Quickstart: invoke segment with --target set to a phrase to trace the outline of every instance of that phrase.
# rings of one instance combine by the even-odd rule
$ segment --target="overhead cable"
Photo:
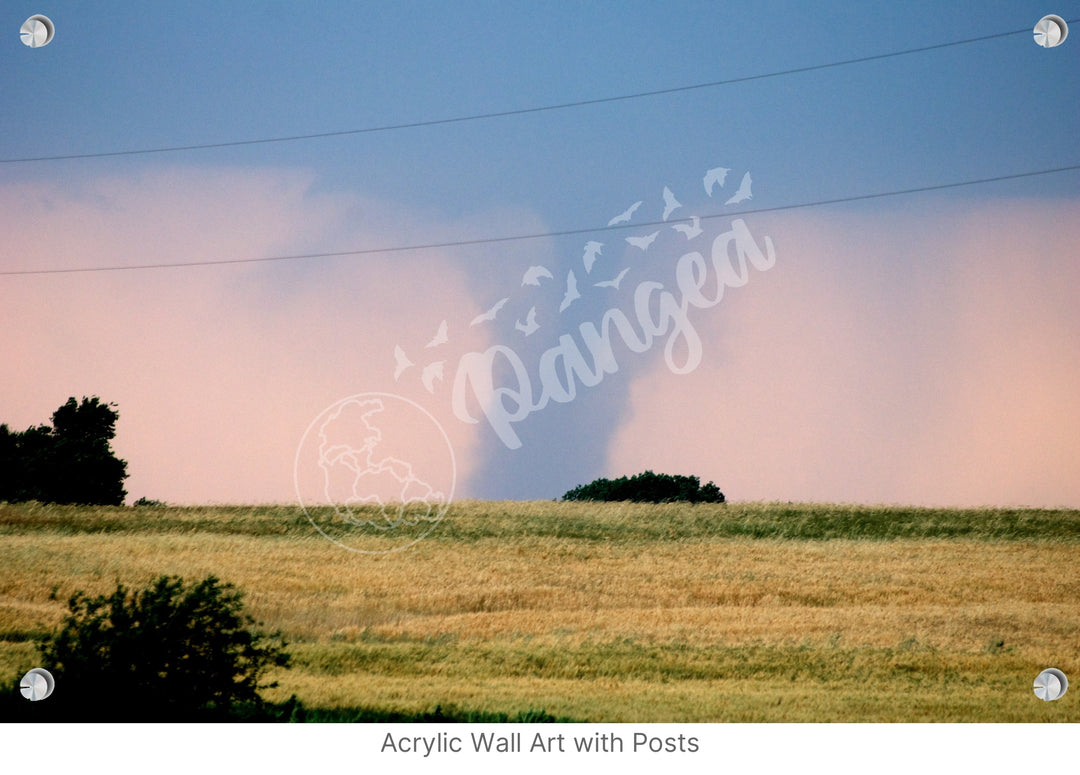
[[[0,276],[67,274],[74,273],[126,271],[277,262],[443,249],[559,237],[620,231],[630,229],[692,222],[692,218],[677,219],[673,218],[666,221],[653,221],[601,227],[580,228],[512,235],[481,237],[459,240],[300,254],[168,263],[16,270],[0,271]],[[856,195],[791,204],[740,210],[734,212],[716,213],[697,216],[702,220],[736,217],[747,215],[831,205],[956,188],[1076,170],[1080,170],[1080,163],[1047,169],[889,191]]]

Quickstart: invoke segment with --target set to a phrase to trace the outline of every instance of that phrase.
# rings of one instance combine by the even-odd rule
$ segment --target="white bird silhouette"
[[[730,168],[718,167],[707,171],[704,177],[703,182],[707,194],[711,197],[713,193],[714,186],[718,184],[722,188],[725,182],[727,174],[730,172]]]
[[[431,363],[424,367],[421,376],[422,383],[429,393],[434,393],[434,383],[436,380],[443,381],[443,368],[445,361],[437,361]]]
[[[647,251],[648,249],[660,233],[659,230],[649,235],[642,237],[629,237],[625,238],[626,242],[635,247],[637,247],[643,251]]]
[[[671,213],[682,206],[677,200],[669,188],[665,186],[663,190],[663,195],[665,206],[663,213],[662,220],[667,221]]]
[[[425,345],[425,348],[432,348],[444,344],[448,341],[447,330],[447,321],[443,320],[440,324],[435,336]]]
[[[624,212],[610,220],[607,225],[612,226],[622,223],[629,222],[637,209],[642,205],[643,201],[638,201],[632,205]]]
[[[493,321],[503,306],[509,301],[509,297],[505,297],[499,301],[488,310],[474,318],[470,323],[470,327],[475,326],[481,323]]]
[[[583,259],[583,263],[587,273],[591,273],[592,266],[600,255],[603,243],[594,241],[590,241],[585,244]]]
[[[525,322],[517,321],[515,323],[515,328],[528,336],[538,330],[539,326],[536,322],[536,309],[533,305],[527,314]]]
[[[739,187],[735,194],[725,202],[725,205],[736,204],[752,198],[751,189],[751,177],[749,172],[744,174]]]
[[[684,234],[688,240],[693,239],[703,233],[703,231],[700,226],[700,216],[691,216],[692,224],[678,223],[673,225],[672,228],[677,231]]]
[[[528,285],[535,286],[539,286],[541,278],[553,279],[553,276],[546,267],[539,265],[529,266],[522,279],[522,286]]]
[[[570,270],[567,277],[567,285],[563,300],[559,308],[560,314],[571,305],[576,300],[581,298],[577,288],[577,281],[573,270]]]
[[[407,357],[400,345],[396,345],[394,353],[395,361],[394,380],[397,381],[402,373],[408,368],[414,365],[412,361]]]
[[[595,287],[610,287],[616,289],[617,291],[622,280],[629,271],[629,267],[622,270],[614,279],[595,283]]]

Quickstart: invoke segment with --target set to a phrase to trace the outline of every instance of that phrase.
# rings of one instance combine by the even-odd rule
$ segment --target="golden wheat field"
[[[424,710],[440,705],[509,713],[532,709],[584,721],[1080,721],[1080,691],[1043,703],[1031,691],[1034,676],[1049,666],[1080,677],[1080,512],[1061,510],[944,510],[789,504],[655,505],[469,501],[455,503],[429,536],[404,551],[372,555],[349,552],[320,536],[298,508],[290,506],[117,508],[0,504],[0,679],[35,665],[36,641],[58,626],[75,589],[96,593],[171,573],[191,580],[211,573],[243,589],[248,610],[266,630],[282,632],[294,661],[265,695],[279,701],[294,694],[308,706]]]

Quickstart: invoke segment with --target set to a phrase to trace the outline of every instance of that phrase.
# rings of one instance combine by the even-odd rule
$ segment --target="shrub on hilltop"
[[[725,496],[711,480],[702,486],[698,476],[658,474],[648,470],[628,478],[624,476],[614,479],[599,478],[588,484],[578,486],[563,495],[563,501],[623,501],[661,503],[673,502],[708,503],[725,503]]]

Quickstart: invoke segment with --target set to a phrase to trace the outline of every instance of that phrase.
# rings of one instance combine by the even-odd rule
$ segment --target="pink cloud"
[[[419,371],[439,353],[423,349],[438,322],[477,307],[460,264],[442,251],[410,254],[372,255],[303,262],[0,278],[0,421],[18,429],[45,421],[69,395],[96,395],[119,405],[120,417],[114,448],[129,464],[128,490],[132,498],[144,496],[175,502],[286,502],[294,500],[292,461],[302,433],[319,412],[344,396],[371,391],[398,393],[430,408],[451,436],[462,481],[477,463],[475,429],[456,422],[420,384]],[[308,174],[273,170],[253,171],[177,168],[126,178],[100,179],[81,186],[10,185],[0,188],[0,225],[9,237],[0,259],[2,269],[178,262],[300,253],[338,246],[398,243],[403,222],[419,240],[442,224],[358,197],[317,193]],[[394,382],[393,348],[400,341],[418,365]],[[380,207],[392,226],[379,229]]]
[[[777,265],[726,296],[715,310],[698,311],[694,321],[707,345],[704,363],[692,374],[676,377],[660,363],[632,383],[629,413],[609,445],[607,468],[612,475],[651,469],[694,474],[716,481],[734,499],[912,503],[934,505],[1080,505],[1080,319],[1074,293],[1080,286],[1080,209],[1075,202],[1043,203],[1017,201],[967,207],[947,204],[877,216],[821,212],[747,219],[755,235],[769,234],[776,243]]]

